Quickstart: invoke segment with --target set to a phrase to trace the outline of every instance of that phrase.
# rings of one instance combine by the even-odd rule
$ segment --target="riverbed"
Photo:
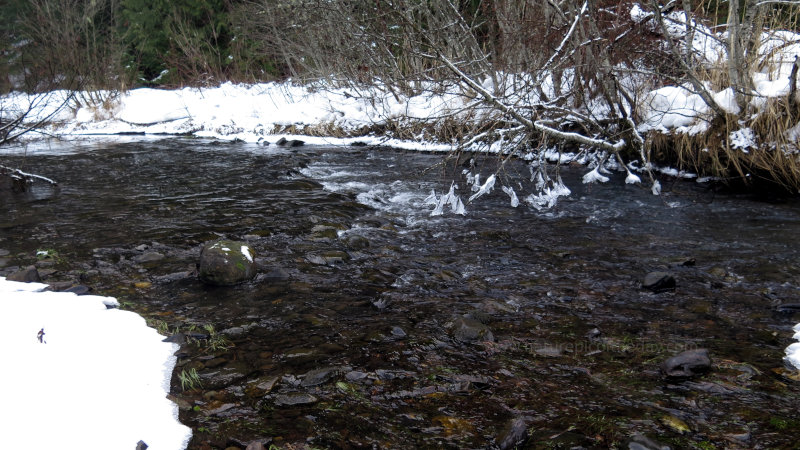
[[[795,200],[767,202],[719,193],[694,181],[662,179],[663,196],[653,196],[648,188],[625,184],[621,173],[602,185],[582,185],[583,167],[563,166],[559,171],[572,194],[547,211],[512,205],[501,188],[465,205],[466,213],[432,216],[431,192],[441,197],[455,182],[465,202],[470,193],[463,176],[469,157],[366,147],[281,147],[175,138],[141,142],[37,145],[24,151],[0,150],[3,164],[58,180],[58,187],[35,183],[27,193],[0,193],[0,276],[32,263],[55,289],[81,288],[118,298],[123,306],[144,315],[152,326],[182,343],[172,385],[172,397],[181,407],[181,420],[195,431],[189,448],[242,448],[254,441],[294,448],[428,447],[479,448],[525,443],[530,448],[610,447],[634,440],[684,448],[791,448],[796,445],[800,384],[783,359],[800,315],[791,305],[800,303],[800,204]],[[256,250],[259,273],[254,281],[233,287],[209,287],[197,281],[195,270],[202,244],[222,237],[245,241]],[[709,372],[687,380],[666,379],[659,370],[662,361],[685,350],[707,348],[713,364]],[[478,156],[471,171],[513,187],[529,184],[530,169],[525,162]],[[641,288],[645,275],[656,271],[673,274],[676,288],[657,293]]]

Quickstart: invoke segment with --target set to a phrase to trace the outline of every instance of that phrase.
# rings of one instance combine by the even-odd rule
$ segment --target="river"
[[[688,181],[662,180],[665,195],[653,196],[648,189],[624,184],[622,174],[603,185],[582,185],[583,167],[562,167],[560,172],[573,194],[542,213],[525,205],[513,209],[501,188],[466,205],[467,215],[430,216],[429,193],[445,194],[454,180],[464,189],[463,159],[382,148],[305,146],[290,149],[206,140],[170,139],[111,144],[54,143],[21,150],[0,149],[3,164],[58,180],[58,189],[37,183],[25,194],[0,194],[0,276],[32,263],[57,290],[77,285],[117,298],[166,334],[188,333],[171,387],[183,422],[195,429],[190,448],[242,448],[254,440],[292,448],[430,447],[480,448],[524,441],[529,448],[610,447],[634,440],[684,448],[789,448],[796,446],[800,385],[782,361],[800,314],[784,305],[800,302],[800,204],[795,200],[766,202],[715,193],[709,187]],[[204,286],[193,275],[202,243],[223,237],[245,241],[255,249],[260,273],[253,282],[227,288]],[[668,357],[696,348],[707,348],[713,364],[709,372],[689,380],[665,379],[658,368]],[[483,179],[495,171],[506,186],[527,183],[531,173],[523,161],[508,161],[499,171],[494,157],[476,157]],[[642,289],[643,277],[654,271],[670,272],[676,280],[676,289],[658,293]]]

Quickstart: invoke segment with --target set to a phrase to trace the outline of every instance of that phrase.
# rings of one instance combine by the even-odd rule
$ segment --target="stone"
[[[217,408],[207,411],[206,410],[206,415],[210,416],[217,415],[221,415],[227,411],[231,410],[237,406],[237,404],[233,403],[226,403]]]
[[[283,281],[288,280],[291,276],[289,272],[285,268],[277,267],[264,274],[263,279],[269,281]]]
[[[358,371],[351,371],[345,374],[345,379],[348,381],[358,381],[366,379],[368,375],[367,373]]]
[[[271,392],[280,379],[280,377],[276,376],[263,376],[253,381],[250,385],[250,390],[254,395],[258,396],[262,396]]]
[[[277,146],[286,147],[297,147],[305,145],[305,141],[295,139],[289,140],[285,138],[280,138],[276,143]]]
[[[315,369],[310,371],[303,375],[303,380],[300,384],[304,387],[316,386],[323,384],[328,381],[331,377],[337,373],[337,368],[331,367],[325,367],[327,368]]]
[[[661,366],[661,372],[668,378],[690,378],[704,373],[711,369],[711,361],[708,355],[708,349],[696,349],[682,352],[664,361]]]
[[[180,345],[186,343],[186,337],[184,333],[176,333],[163,339],[162,342],[166,342],[179,344]]]
[[[281,394],[275,397],[275,406],[288,406],[307,405],[315,403],[319,400],[313,395],[306,393],[290,393],[286,394]]]
[[[73,287],[73,283],[70,281],[53,281],[47,283],[50,287],[51,290],[57,292],[64,291],[69,288]]]
[[[676,286],[676,280],[672,274],[665,272],[651,272],[646,275],[642,284],[642,287],[657,293],[672,290],[674,290]]]
[[[362,250],[368,248],[370,245],[370,241],[365,237],[358,235],[352,235],[346,237],[344,241],[348,248],[355,250]]]
[[[145,450],[149,447],[143,440],[139,440],[141,441],[138,441],[136,446],[136,450]]]
[[[629,441],[622,447],[628,450],[670,450],[670,446],[663,445],[643,435],[639,434],[636,434],[629,439]]]
[[[488,326],[474,319],[466,317],[458,317],[453,322],[451,329],[452,337],[457,341],[464,343],[479,341],[486,342],[493,342],[494,340],[493,335]]]
[[[392,336],[399,339],[406,338],[407,334],[401,327],[397,326],[393,326],[390,332],[391,332]]]
[[[255,252],[244,242],[224,240],[207,243],[202,250],[200,257],[199,276],[200,280],[208,284],[222,286],[228,286],[238,284],[252,279],[256,276]]]
[[[41,282],[41,278],[37,269],[35,266],[29,266],[28,268],[22,269],[7,276],[6,279],[9,281],[26,282],[24,283],[35,282]]]
[[[64,292],[70,292],[80,296],[81,295],[86,295],[90,293],[90,288],[84,285],[76,285],[64,290]]]
[[[245,450],[267,450],[266,444],[269,444],[269,441],[265,442],[261,441],[253,441],[247,445]]]
[[[143,263],[154,262],[162,260],[166,257],[164,254],[158,252],[150,251],[152,252],[147,252],[137,256],[133,258],[134,262],[139,263]]]

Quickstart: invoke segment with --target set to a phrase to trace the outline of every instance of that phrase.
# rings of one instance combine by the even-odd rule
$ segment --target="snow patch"
[[[154,450],[185,449],[192,430],[178,422],[178,406],[166,398],[170,390],[170,381],[176,358],[173,354],[179,345],[163,342],[163,336],[147,326],[144,319],[133,312],[107,308],[106,304],[115,305],[117,300],[96,296],[80,296],[70,293],[44,291],[45,284],[12,282],[0,277],[0,339],[4,344],[4,357],[13,364],[3,369],[3,381],[6,386],[0,418],[4,428],[3,446],[9,448],[28,448],[34,440],[37,448],[58,448],[67,443],[77,444],[83,449],[133,448],[140,439]],[[45,332],[41,344],[36,337],[41,328]]]
[[[731,146],[744,152],[745,153],[749,153],[748,149],[756,149],[756,136],[752,129],[748,128],[744,128],[731,132],[729,136]]]

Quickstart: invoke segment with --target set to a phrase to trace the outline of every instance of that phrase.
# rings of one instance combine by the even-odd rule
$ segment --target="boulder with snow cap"
[[[207,243],[201,251],[199,273],[200,280],[208,284],[224,286],[238,284],[252,279],[256,276],[255,252],[246,243],[228,240],[221,240]]]

